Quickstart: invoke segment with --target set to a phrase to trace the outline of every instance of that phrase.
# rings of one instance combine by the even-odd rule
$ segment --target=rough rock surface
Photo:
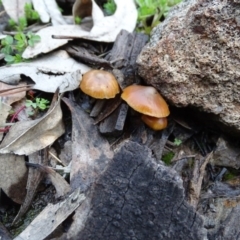
[[[139,74],[144,78],[147,83],[156,87],[170,103],[179,106],[193,106],[217,116],[218,120],[226,125],[234,128],[240,130],[240,26],[240,0],[188,0],[183,2],[173,10],[165,21],[154,29],[149,44],[144,48],[137,61],[139,69]]]
[[[239,194],[240,190],[239,188],[239,184],[235,186],[231,186],[228,184],[219,182],[215,182],[209,189],[202,197],[201,202],[199,205],[199,212],[203,214],[205,218],[204,225],[208,230],[207,236],[208,240],[227,240],[240,239],[240,231],[239,227],[240,213],[240,199]]]

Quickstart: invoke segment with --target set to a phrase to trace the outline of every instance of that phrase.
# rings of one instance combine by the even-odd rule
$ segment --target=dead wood
[[[111,115],[102,121],[99,127],[99,130],[102,134],[107,135],[114,137],[119,136],[123,131],[128,110],[128,106],[126,103],[122,103]]]
[[[196,156],[194,163],[193,175],[191,181],[190,179],[189,188],[189,202],[196,210],[199,199],[201,191],[202,183],[205,171],[206,166],[212,156],[212,152],[205,157],[197,158]]]
[[[15,240],[37,240],[44,239],[60,225],[79,205],[83,202],[85,198],[84,194],[80,194],[80,192],[78,188],[76,191],[75,191],[70,195],[66,197],[66,199],[56,204],[48,204],[48,205],[31,223],[22,233],[15,238]]]
[[[152,156],[150,149],[137,143],[126,141],[121,148],[117,149],[113,160],[109,162],[106,171],[99,175],[91,187],[91,194],[88,194],[88,199],[77,209],[74,217],[74,221],[68,232],[63,235],[60,239],[79,239],[83,240],[108,239],[155,239],[203,239],[205,234],[203,226],[203,220],[193,208],[185,200],[184,190],[182,186],[182,181],[175,172],[164,166],[156,163]]]
[[[69,54],[71,56],[81,61],[82,62],[98,67],[111,68],[111,63],[103,58],[99,57],[92,52],[90,51],[86,48],[81,46],[75,45],[68,45],[65,49]]]

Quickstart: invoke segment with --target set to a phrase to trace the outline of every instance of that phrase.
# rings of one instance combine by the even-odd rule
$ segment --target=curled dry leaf
[[[12,126],[9,132],[4,139],[0,146],[0,153],[14,153],[20,155],[28,155],[32,153],[42,149],[51,144],[59,137],[64,133],[64,127],[62,121],[62,113],[60,105],[60,98],[53,107],[54,108],[50,108],[48,112],[42,117],[38,119],[30,121],[22,122],[18,122]]]
[[[21,204],[23,201],[25,197],[26,193],[27,173],[27,169],[25,165],[25,161],[24,156],[19,156],[12,154],[3,154],[5,155],[0,154],[0,188],[5,192],[7,196],[13,200],[15,202]]]
[[[74,4],[72,9],[72,13],[75,20],[75,17],[80,17],[82,20],[84,17],[91,16],[92,10],[92,0],[76,0]]]
[[[3,0],[1,1],[3,5],[5,10],[10,17],[11,18],[15,21],[17,22],[19,18],[20,17],[24,16],[24,7],[26,3],[30,3],[32,1],[30,0],[10,0],[12,1],[7,0]]]
[[[96,1],[92,0],[92,13],[93,25],[92,29],[87,30],[78,25],[67,25],[51,26],[40,30],[37,34],[41,36],[41,42],[37,43],[34,47],[29,47],[24,51],[23,56],[25,58],[31,58],[41,53],[45,53],[57,48],[67,43],[69,39],[77,38],[82,38],[96,41],[105,42],[114,42],[117,36],[122,29],[132,32],[136,26],[137,16],[137,12],[134,0],[115,0],[117,7],[116,11],[113,15],[109,16],[104,16],[103,12],[95,2]],[[67,39],[53,39],[51,35],[59,35],[59,33],[64,37],[69,38]]]
[[[82,77],[81,75],[90,70],[90,68],[83,64],[79,63],[73,59],[64,51],[58,51],[37,59],[36,59],[29,63],[24,63],[14,64],[9,66],[0,67],[0,77],[1,81],[10,84],[16,84],[20,81],[22,73],[23,74],[31,78],[36,84],[32,88],[47,92],[55,92],[58,87],[60,88],[60,92],[70,91],[75,89],[79,87],[79,84]]]
[[[42,22],[46,23],[49,22],[50,18],[53,25],[66,24],[66,23],[55,0],[32,0],[34,8],[37,9],[38,12],[42,21]]]
[[[47,12],[47,7],[44,0],[32,0],[32,2],[35,10],[36,8],[38,13],[40,17],[40,18],[43,23],[48,23],[50,21],[50,17],[48,11]]]

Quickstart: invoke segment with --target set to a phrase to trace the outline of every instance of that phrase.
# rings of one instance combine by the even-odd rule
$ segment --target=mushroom
[[[167,119],[166,117],[162,118],[158,118],[146,115],[142,115],[141,118],[144,123],[148,126],[154,130],[161,130],[167,127]]]
[[[89,71],[83,75],[82,80],[80,84],[80,89],[86,94],[94,98],[101,99],[105,99],[114,98],[116,94],[120,93],[120,89],[117,81],[113,74],[109,72],[101,70],[91,70]]]
[[[149,86],[131,85],[123,90],[123,92],[121,96],[123,100],[127,102],[129,106],[133,108],[134,110],[143,114],[142,119],[149,127],[155,130],[161,130],[167,127],[167,121],[166,117],[170,114],[168,106],[164,99],[161,96],[154,87]]]

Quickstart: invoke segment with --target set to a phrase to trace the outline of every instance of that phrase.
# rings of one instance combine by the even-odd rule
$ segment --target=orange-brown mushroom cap
[[[143,115],[142,114],[141,118],[144,123],[149,127],[154,130],[158,131],[159,130],[165,129],[167,126],[167,119],[166,117],[162,118],[156,118],[151,116]]]
[[[106,99],[113,98],[120,92],[120,89],[117,81],[115,77],[109,72],[101,70],[91,70],[89,71],[83,75],[82,80],[80,84],[80,89],[86,94],[94,98],[102,99]]]
[[[123,90],[123,92],[121,96],[123,100],[125,100],[128,104],[131,107],[136,111],[137,111],[145,115],[156,117],[158,118],[167,117],[170,113],[167,103],[165,101],[157,91],[154,87],[149,86],[131,85]]]

